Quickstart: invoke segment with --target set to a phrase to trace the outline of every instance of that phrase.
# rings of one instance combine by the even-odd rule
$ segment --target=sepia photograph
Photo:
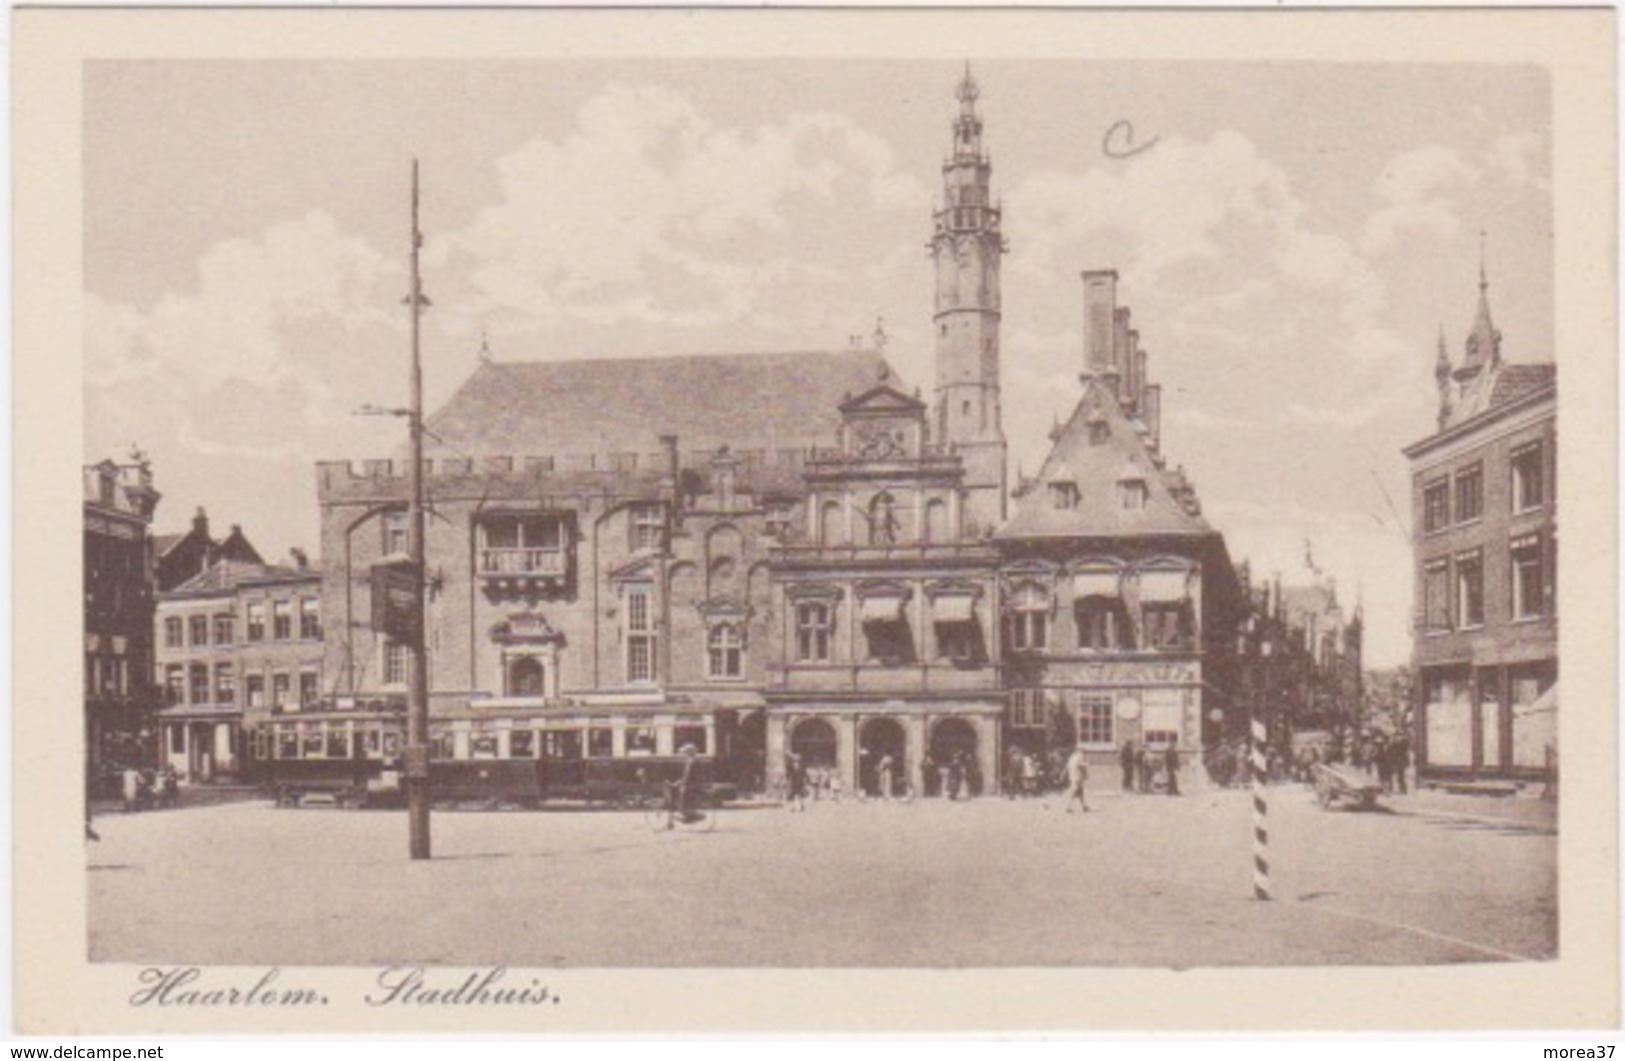
[[[55,842],[78,841],[76,953],[118,1027],[253,1008],[295,1031],[340,1001],[372,1016],[568,1010],[571,974],[1021,972],[1026,976],[1341,975],[1364,968],[1401,976],[1556,975],[1571,960],[1575,845],[1617,867],[1613,741],[1612,537],[1557,549],[1574,482],[1612,514],[1614,451],[1570,426],[1569,387],[1613,427],[1612,260],[1581,348],[1565,344],[1564,218],[1613,218],[1612,198],[1560,207],[1563,73],[1522,56],[1324,51],[1330,25],[1296,56],[1041,47],[1048,33],[1088,39],[1097,14],[1056,11],[1000,20],[981,49],[969,13],[824,14],[802,50],[783,46],[775,18],[689,12],[720,27],[770,30],[760,50],[646,13],[533,13],[508,21],[534,54],[85,51],[75,73],[77,286],[60,308],[78,332],[77,416],[54,426],[82,472],[82,708],[54,721]],[[892,32],[937,17],[952,31],[894,50]]]

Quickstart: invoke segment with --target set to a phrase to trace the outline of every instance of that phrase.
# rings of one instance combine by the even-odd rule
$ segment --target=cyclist
[[[693,774],[698,751],[695,745],[688,743],[679,748],[679,754],[682,758],[681,772],[678,780],[667,783],[667,829],[673,829],[678,821],[688,825],[698,821],[703,815],[692,807],[692,786]]]

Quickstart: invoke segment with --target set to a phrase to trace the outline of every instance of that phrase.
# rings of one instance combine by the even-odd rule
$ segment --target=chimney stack
[[[206,511],[203,506],[199,506],[196,510],[192,523],[193,531],[207,538],[209,533],[209,523]]]
[[[1083,321],[1084,361],[1083,379],[1101,378],[1116,390],[1117,359],[1115,354],[1116,324],[1116,287],[1118,275],[1115,269],[1087,270],[1081,274],[1084,286],[1084,317]]]
[[[296,547],[292,547],[289,551],[293,567],[297,570],[302,571],[308,570],[309,566],[308,557],[306,553],[303,549]]]
[[[1143,389],[1143,398],[1142,419],[1149,430],[1152,452],[1160,452],[1160,421],[1162,384],[1146,384]]]
[[[659,436],[659,442],[665,455],[666,471],[662,485],[666,490],[671,514],[674,518],[681,506],[681,478],[677,436],[668,434]]]

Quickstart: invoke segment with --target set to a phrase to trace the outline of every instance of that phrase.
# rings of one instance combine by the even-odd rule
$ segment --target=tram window
[[[297,759],[299,755],[298,734],[292,726],[280,727],[277,732],[276,754],[279,759]]]
[[[401,735],[398,731],[390,730],[383,733],[382,740],[383,755],[387,759],[393,759],[400,756]]]
[[[259,762],[269,758],[269,733],[262,727],[257,727],[252,731],[251,740],[252,757]]]
[[[335,724],[327,728],[325,745],[327,758],[350,758],[350,741],[349,734],[341,724]]]
[[[510,758],[535,758],[535,752],[534,731],[528,730],[512,730],[510,734]]]
[[[437,729],[431,732],[430,741],[430,748],[431,758],[444,760],[455,759],[455,742],[452,732],[448,729]]]
[[[543,731],[543,750],[545,758],[557,760],[578,760],[582,758],[582,736],[579,730],[564,730],[560,731]]]
[[[301,736],[302,756],[306,758],[319,758],[324,756],[324,740],[321,726],[317,724],[308,724],[301,727]]]
[[[380,727],[377,723],[364,723],[361,730],[361,735],[363,754],[368,758],[381,758],[381,739],[382,735]]]
[[[498,757],[498,751],[499,743],[497,734],[493,732],[479,732],[471,735],[470,744],[470,758],[477,759],[494,759]]]
[[[643,726],[632,726],[627,728],[626,735],[626,755],[631,756],[651,756],[655,754],[656,746],[655,732],[653,727]]]
[[[699,755],[708,754],[707,737],[706,729],[702,726],[679,726],[674,729],[674,750],[679,751],[686,745],[693,745]]]
[[[613,756],[613,737],[612,730],[607,727],[592,727],[588,729],[587,752],[588,756],[594,758],[608,758]]]

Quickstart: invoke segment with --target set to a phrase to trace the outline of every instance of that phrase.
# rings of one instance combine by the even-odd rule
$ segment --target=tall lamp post
[[[426,643],[423,466],[422,378],[420,350],[420,317],[427,300],[423,295],[419,259],[423,240],[419,226],[418,162],[414,157],[412,167],[411,290],[406,300],[410,307],[411,325],[410,402],[409,419],[411,451],[409,518],[410,560],[413,608],[410,642],[411,670],[410,674],[407,746],[404,751],[404,768],[409,821],[409,853],[412,860],[425,860],[431,857],[430,812],[429,808],[428,675]]]
[[[1267,784],[1270,699],[1270,672],[1273,647],[1270,635],[1267,629],[1260,644],[1263,696],[1250,717],[1251,748],[1251,791],[1253,802],[1253,833],[1252,850],[1254,863],[1253,886],[1254,898],[1261,901],[1272,899],[1268,857]]]

